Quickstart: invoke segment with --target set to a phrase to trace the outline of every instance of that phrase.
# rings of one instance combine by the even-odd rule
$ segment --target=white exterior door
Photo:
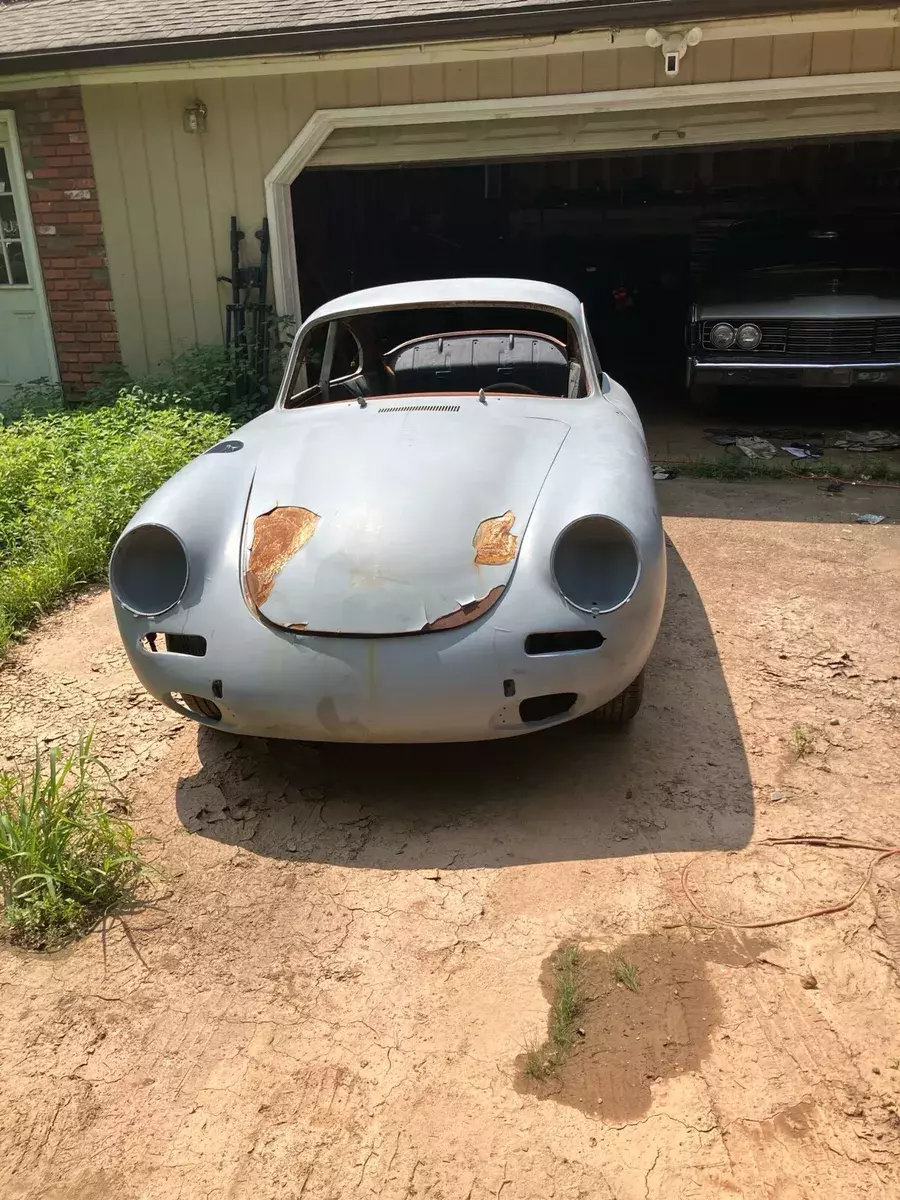
[[[57,379],[57,370],[24,179],[13,120],[10,115],[0,112],[0,403],[11,395],[16,385],[40,378]]]

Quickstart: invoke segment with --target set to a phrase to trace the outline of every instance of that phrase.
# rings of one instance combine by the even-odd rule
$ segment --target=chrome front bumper
[[[716,359],[692,357],[689,363],[689,380],[695,384],[713,386],[798,386],[811,387],[900,386],[900,361],[807,362],[802,360],[780,361],[726,358]]]

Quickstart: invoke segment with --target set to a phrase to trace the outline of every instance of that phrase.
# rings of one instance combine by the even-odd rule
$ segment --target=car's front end
[[[189,490],[178,476],[151,498],[124,533],[112,560],[111,581],[118,625],[132,666],[145,688],[165,704],[206,724],[231,732],[315,741],[423,742],[488,739],[518,734],[586,714],[618,696],[642,671],[658,631],[665,590],[665,548],[639,432],[626,427],[626,443],[575,436],[565,428],[554,471],[542,480],[541,501],[508,528],[518,545],[514,563],[478,565],[448,614],[423,609],[418,632],[398,628],[371,635],[290,628],[285,618],[307,616],[315,609],[278,614],[275,585],[262,609],[246,584],[255,522],[250,520],[258,445],[277,423],[279,441],[287,445],[300,436],[305,413],[272,412],[229,439],[243,444],[232,452],[207,453],[185,470],[194,476]],[[360,537],[358,554],[328,545],[320,528],[279,572],[287,603],[300,604],[287,570],[322,538],[323,560],[311,566],[310,606],[319,579],[323,615],[328,609],[328,562],[356,583],[356,605],[346,611],[346,624],[373,622],[405,602],[394,582],[396,570],[375,571],[365,536],[378,505],[350,519],[349,539]],[[406,547],[427,569],[441,558],[441,542],[457,536],[469,559],[478,523],[460,533],[451,513],[409,531]],[[375,407],[348,406],[345,415],[352,423],[388,422]],[[413,413],[399,416],[408,429],[442,417]],[[606,502],[600,506],[592,482],[604,475],[610,480]],[[494,417],[475,399],[485,426]],[[488,520],[498,516],[496,503],[481,513]],[[523,416],[516,419],[542,427],[548,422]]]
[[[789,295],[763,302],[739,298],[741,288],[735,288],[735,298],[728,301],[714,296],[696,303],[692,309],[690,329],[689,383],[698,387],[839,387],[900,385],[900,296],[888,297],[864,292],[798,296]]]
[[[878,237],[866,238],[855,221],[822,226],[789,220],[774,226],[768,222],[751,222],[730,230],[709,267],[709,278],[698,286],[689,321],[687,377],[694,398],[711,394],[716,388],[811,387],[895,387],[900,385],[900,277]]]

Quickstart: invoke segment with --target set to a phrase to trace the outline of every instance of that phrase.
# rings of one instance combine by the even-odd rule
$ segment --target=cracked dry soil
[[[151,835],[162,875],[153,901],[53,957],[0,947],[0,1197],[4,1200],[402,1200],[596,1200],[896,1198],[900,1119],[900,917],[897,860],[883,863],[853,909],[757,933],[708,930],[681,891],[680,870],[692,858],[691,889],[706,909],[731,921],[762,921],[834,903],[859,885],[869,852],[760,844],[767,837],[825,833],[897,845],[900,491],[823,493],[812,484],[727,484],[677,480],[660,485],[670,543],[670,591],[664,629],[650,666],[645,706],[630,732],[604,734],[580,724],[521,740],[467,747],[308,747],[219,736],[199,730],[146,698],[127,669],[105,593],[95,591],[45,621],[0,670],[0,762],[26,763],[36,742],[67,741],[92,725],[140,832]],[[548,1007],[544,963],[560,943],[580,940],[594,975],[583,1046],[545,1090],[521,1088],[516,1061],[527,1039],[544,1036]],[[641,992],[623,995],[606,974],[610,955],[628,955],[640,969]],[[795,723],[812,730],[810,751],[799,759],[790,747]],[[854,513],[875,508],[890,519],[876,528],[853,525]]]

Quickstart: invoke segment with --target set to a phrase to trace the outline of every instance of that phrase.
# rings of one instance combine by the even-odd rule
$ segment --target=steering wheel
[[[486,392],[492,391],[519,394],[541,395],[541,393],[534,389],[524,384],[512,381],[499,380],[483,389]]]

